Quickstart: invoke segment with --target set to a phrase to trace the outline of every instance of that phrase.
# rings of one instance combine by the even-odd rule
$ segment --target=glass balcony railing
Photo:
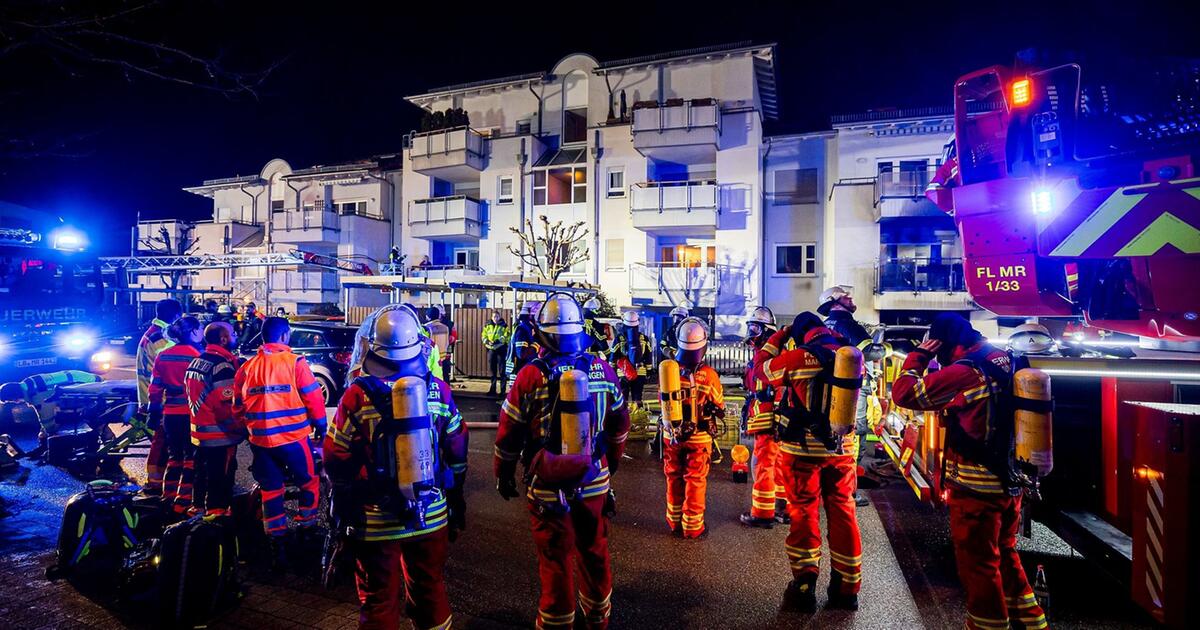
[[[895,259],[881,259],[877,267],[876,292],[965,292],[962,258],[897,258]]]

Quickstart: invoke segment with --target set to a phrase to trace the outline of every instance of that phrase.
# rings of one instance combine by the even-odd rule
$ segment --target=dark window
[[[818,184],[818,169],[810,168],[806,169],[795,169],[777,170],[774,174],[774,193],[772,201],[773,205],[814,204],[818,202],[819,197]]]
[[[805,243],[806,244],[780,245],[776,247],[776,274],[783,275],[815,275],[816,267],[815,244]]]
[[[292,330],[289,345],[294,348],[306,348],[325,347],[328,345],[325,341],[323,336],[320,332],[305,330]]]
[[[586,142],[587,122],[587,112],[586,108],[578,108],[576,109],[569,109],[564,111],[563,126],[563,144]]]

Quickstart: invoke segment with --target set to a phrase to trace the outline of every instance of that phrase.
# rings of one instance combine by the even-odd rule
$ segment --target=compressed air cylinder
[[[589,384],[587,374],[581,370],[571,369],[562,374],[559,380],[560,425],[561,441],[561,454],[586,455],[590,457],[592,450],[592,417],[587,405],[589,398]]]
[[[661,405],[662,421],[663,425],[677,428],[683,422],[682,389],[680,367],[679,363],[671,358],[661,362],[659,366],[659,396]]]
[[[1016,458],[1018,462],[1036,468],[1038,476],[1044,477],[1050,473],[1053,467],[1052,432],[1052,415],[1048,408],[1051,397],[1051,388],[1050,377],[1043,371],[1032,368],[1020,369],[1014,376],[1013,389],[1016,398],[1040,402],[1035,404],[1045,407],[1045,411],[1032,411],[1018,408],[1015,413]]]
[[[831,385],[829,419],[832,432],[836,435],[846,435],[854,429],[860,386],[851,388],[836,384]],[[863,357],[861,352],[853,346],[843,346],[837,350],[834,361],[833,374],[836,379],[852,380],[861,378],[863,371]]]
[[[401,494],[410,501],[423,501],[432,492],[436,483],[435,468],[435,457],[430,415],[428,411],[427,386],[425,380],[417,377],[402,377],[392,387],[392,413],[399,430],[391,433],[393,442],[392,446],[394,475]]]

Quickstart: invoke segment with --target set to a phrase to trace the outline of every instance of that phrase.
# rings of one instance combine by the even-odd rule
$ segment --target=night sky
[[[691,2],[561,2],[540,6],[527,2],[492,2],[478,9],[467,3],[416,1],[379,7],[350,2],[322,3],[323,8],[272,2],[167,2],[136,11],[109,28],[119,33],[166,43],[202,56],[220,55],[226,68],[251,71],[280,63],[254,97],[225,95],[126,74],[114,67],[65,57],[33,37],[12,48],[12,8],[0,8],[0,129],[10,150],[0,153],[0,199],[55,212],[92,231],[103,250],[120,253],[128,248],[128,228],[139,211],[143,218],[204,218],[212,211],[208,200],[180,191],[205,179],[256,173],[269,158],[284,157],[296,168],[400,150],[402,136],[416,126],[418,111],[401,98],[437,86],[549,69],[561,57],[580,50],[603,60],[739,41],[776,42],[782,120],[775,132],[828,129],[830,115],[890,107],[949,105],[952,82],[959,74],[995,63],[1010,63],[1018,50],[1030,47],[1076,52],[1083,57],[1162,55],[1200,56],[1196,3],[1100,2],[1077,3],[951,2],[900,3],[832,2],[813,3]],[[54,155],[12,155],[30,137],[41,145],[65,143]],[[58,6],[57,2],[15,0],[8,5]]]

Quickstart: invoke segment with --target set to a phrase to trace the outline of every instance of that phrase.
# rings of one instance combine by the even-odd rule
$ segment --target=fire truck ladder
[[[342,258],[297,250],[285,252],[242,254],[164,255],[153,255],[118,257],[104,257],[100,259],[101,271],[105,273],[125,273],[133,275],[166,273],[179,271],[194,272],[211,269],[218,270],[248,267],[274,267],[307,265],[364,275],[373,275],[368,264]]]

